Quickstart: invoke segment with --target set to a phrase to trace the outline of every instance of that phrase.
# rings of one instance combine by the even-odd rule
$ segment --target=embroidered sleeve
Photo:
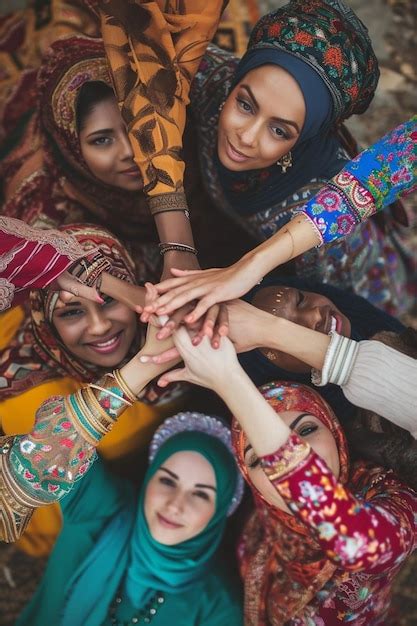
[[[59,396],[50,398],[42,404],[36,415],[35,424],[31,433],[6,439],[2,443],[0,458],[0,538],[6,541],[15,541],[25,529],[34,509],[40,506],[59,500],[71,490],[75,482],[85,474],[96,458],[96,447],[104,435],[110,431],[117,418],[129,404],[127,397],[111,376],[108,375],[96,383],[82,389],[66,397]]]
[[[357,224],[367,219],[393,202],[398,198],[413,192],[417,185],[417,116],[413,116],[410,120],[397,127],[351,161],[312,199],[300,210],[312,223],[320,235],[323,243],[329,243],[350,233]]]
[[[307,446],[296,434],[292,433],[286,444],[274,454],[263,458],[262,462],[265,472],[292,512],[311,527],[328,558],[343,569],[359,571],[385,572],[402,562],[415,549],[417,498],[416,493],[395,479],[392,474],[380,474],[377,488],[368,500],[365,493],[359,498],[337,480],[324,461]],[[300,454],[303,447],[307,454]]]

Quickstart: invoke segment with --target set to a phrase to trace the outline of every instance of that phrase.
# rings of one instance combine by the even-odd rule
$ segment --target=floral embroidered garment
[[[352,233],[357,224],[364,221],[396,200],[400,196],[411,194],[417,187],[417,115],[390,132],[347,164],[323,189],[300,210],[314,225],[321,243],[329,243]]]
[[[296,617],[290,621],[291,626],[331,626],[346,622],[358,626],[387,624],[392,579],[416,546],[417,528],[415,517],[417,510],[417,495],[412,489],[407,487],[391,473],[365,466],[360,469],[364,479],[364,486],[360,493],[354,494],[349,488],[338,481],[326,464],[302,439],[293,433],[283,447],[274,454],[263,458],[262,463],[265,473],[296,517],[310,528],[328,559],[336,566],[333,580],[318,592],[314,601],[314,609]],[[368,471],[373,479],[369,482],[364,478]]]
[[[0,438],[0,540],[11,542],[16,540],[24,531],[35,508],[58,501],[71,490],[75,482],[84,475],[96,458],[96,447],[105,433],[95,432],[94,445],[85,425],[85,421],[76,420],[73,406],[77,406],[77,394],[72,394],[66,397],[60,396],[53,397],[43,403],[37,412],[33,430],[27,435]],[[109,416],[107,431],[111,430],[113,423],[126,408],[126,399],[120,389],[105,378],[97,382],[98,387],[105,387],[101,392],[94,391],[101,410]]]
[[[245,460],[247,440],[236,418],[232,427],[233,440],[239,466],[253,493],[256,508],[242,531],[238,552],[240,571],[245,587],[245,626],[335,626],[346,622],[355,626],[387,626],[393,578],[415,547],[417,535],[417,494],[389,470],[363,460],[350,464],[346,437],[336,416],[317,392],[297,383],[277,381],[260,387],[261,393],[276,412],[293,411],[313,416],[331,433],[339,456],[339,474],[337,479],[325,462],[311,448],[303,431],[311,422],[298,426],[279,450],[261,459],[261,466],[291,513],[270,503],[257,488],[248,469],[252,462],[250,456]]]
[[[17,304],[27,293],[29,289],[39,289],[47,286],[79,259],[89,255],[72,236],[52,229],[47,231],[30,227],[20,220],[0,216],[0,312],[11,306],[13,301]]]

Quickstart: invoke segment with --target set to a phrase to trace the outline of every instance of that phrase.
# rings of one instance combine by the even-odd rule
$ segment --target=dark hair
[[[79,92],[76,102],[76,115],[77,129],[78,135],[83,128],[87,117],[92,111],[97,104],[114,97],[114,90],[108,85],[101,81],[91,81],[83,84]]]
[[[359,408],[350,423],[345,425],[345,429],[353,459],[369,460],[378,465],[394,471],[400,479],[417,491],[417,440],[406,430],[396,425],[372,411]],[[376,334],[372,339],[379,341],[412,358],[417,360],[417,331],[408,327],[403,333],[399,334],[388,331],[384,331]]]

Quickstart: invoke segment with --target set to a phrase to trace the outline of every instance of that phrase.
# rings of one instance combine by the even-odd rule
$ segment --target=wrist
[[[200,269],[199,263],[196,255],[191,252],[170,250],[164,253],[164,270],[173,267],[180,269]]]

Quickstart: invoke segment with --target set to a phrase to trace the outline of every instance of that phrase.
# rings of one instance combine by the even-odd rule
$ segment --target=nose
[[[260,131],[259,125],[256,120],[249,120],[245,125],[240,127],[237,132],[237,135],[241,145],[242,146],[252,147],[256,145],[257,141],[258,134]]]
[[[175,514],[183,511],[185,502],[183,494],[177,491],[171,495],[171,496],[167,502],[167,511]]]
[[[103,310],[99,306],[92,311],[89,312],[88,319],[88,331],[91,335],[100,336],[104,335],[110,330],[112,326],[112,322],[105,315]]]
[[[305,310],[303,313],[303,319],[301,320],[301,324],[306,327],[321,332],[325,332],[323,327],[325,322],[326,316],[321,307],[316,306]]]
[[[131,143],[130,143],[127,132],[124,128],[120,135],[120,140],[119,138],[120,146],[120,156],[121,160],[126,161],[133,161],[133,157],[134,155]]]

